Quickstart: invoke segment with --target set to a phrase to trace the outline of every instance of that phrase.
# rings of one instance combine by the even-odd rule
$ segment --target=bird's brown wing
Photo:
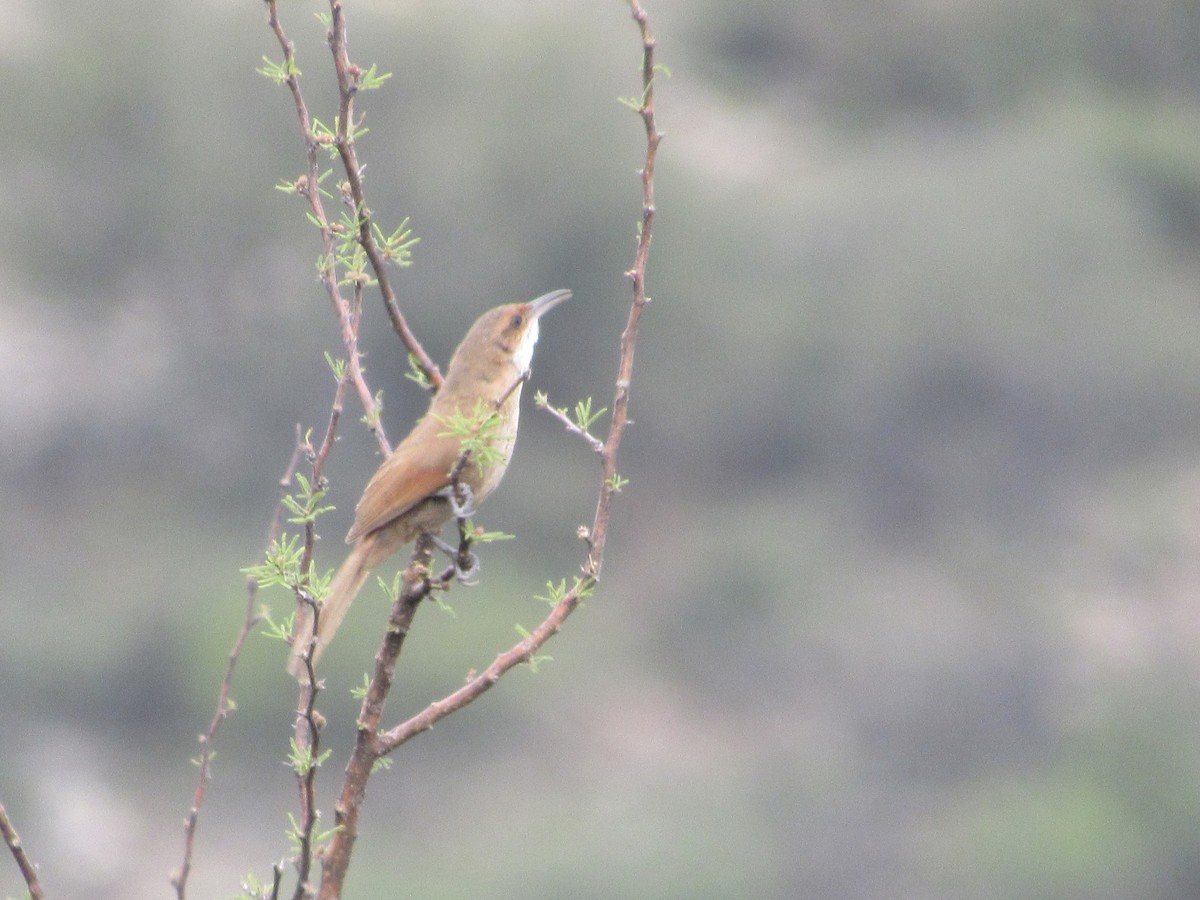
[[[449,475],[457,460],[461,441],[451,437],[440,437],[435,429],[443,428],[435,422],[433,427],[422,428],[423,421],[393,452],[380,466],[369,482],[356,508],[356,518],[346,540],[351,543],[400,516],[424,499],[449,485]]]

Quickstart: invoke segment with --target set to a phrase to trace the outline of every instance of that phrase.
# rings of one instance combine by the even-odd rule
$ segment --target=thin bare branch
[[[650,34],[646,13],[635,0],[630,0],[630,6],[641,32],[643,47],[643,91],[641,107],[637,110],[645,124],[647,137],[645,165],[642,171],[643,210],[633,268],[627,274],[634,286],[629,317],[620,340],[620,355],[613,403],[614,415],[607,438],[602,447],[602,474],[599,500],[593,523],[587,534],[590,552],[582,568],[585,577],[557,601],[545,619],[524,639],[498,655],[488,667],[451,694],[430,704],[419,713],[381,734],[371,742],[379,755],[388,754],[413,737],[429,729],[442,718],[468,705],[488,691],[508,671],[534,658],[540,648],[559,631],[570,614],[578,607],[581,597],[589,593],[597,581],[602,563],[612,497],[617,490],[616,458],[625,426],[628,422],[627,412],[635,346],[640,315],[648,300],[644,288],[654,211],[653,167],[658,145],[662,137],[655,125],[653,109],[654,50],[656,45]]]
[[[26,852],[19,836],[4,806],[0,803],[0,833],[3,837],[20,870],[32,900],[44,900],[45,895],[38,878],[36,865],[31,861]]]
[[[300,589],[296,591],[297,610],[294,638],[310,633],[306,622],[311,618],[312,641],[302,657],[308,677],[300,687],[294,731],[294,753],[308,760],[308,764],[296,770],[300,815],[296,827],[298,881],[293,900],[303,900],[314,895],[311,876],[316,856],[314,837],[318,824],[318,813],[316,805],[316,781],[321,750],[320,734],[324,721],[315,704],[321,689],[313,668],[312,656],[320,622],[320,607],[310,590]],[[304,450],[311,466],[311,484],[318,489],[324,484],[324,466],[333,447],[348,383],[353,378],[348,365],[337,383],[325,434],[316,451],[305,441]],[[305,543],[300,565],[300,573],[311,573],[317,537],[314,520],[305,521]],[[357,342],[357,328],[360,318],[362,297],[360,288],[356,286],[353,297],[353,341]]]
[[[356,744],[347,767],[343,788],[336,807],[336,832],[324,856],[320,900],[335,900],[339,898],[358,832],[358,825],[368,778],[381,755],[378,734],[386,700],[393,683],[396,663],[419,603],[429,594],[431,587],[429,575],[434,545],[430,537],[425,535],[417,539],[411,563],[403,574],[401,591],[392,606],[385,638],[375,658],[375,666],[359,713]]]
[[[617,490],[617,453],[628,419],[628,407],[636,340],[641,314],[649,300],[645,292],[646,268],[650,249],[655,211],[654,184],[654,167],[659,144],[664,136],[657,128],[654,109],[654,89],[657,70],[655,62],[656,42],[651,33],[647,14],[637,0],[629,0],[630,11],[639,28],[643,46],[642,63],[643,92],[637,113],[643,121],[646,137],[646,150],[641,174],[642,192],[642,211],[633,267],[625,273],[631,282],[632,298],[626,325],[620,339],[620,355],[612,407],[612,420],[601,458],[601,485],[590,538],[592,551],[583,572],[590,577],[599,578],[603,560],[612,498]]]
[[[218,733],[233,707],[229,700],[235,669],[248,635],[263,619],[255,610],[258,583],[251,579],[247,584],[247,600],[242,625],[228,656],[225,672],[219,690],[215,712],[205,733],[199,737],[201,751],[197,761],[199,772],[192,805],[184,822],[185,842],[183,859],[180,868],[170,879],[178,900],[184,900],[192,867],[195,838],[199,817],[210,775],[211,764],[214,752],[213,746]],[[287,493],[301,456],[302,449],[297,426],[297,441],[280,483],[281,492]],[[266,536],[266,546],[270,546],[279,536],[282,525],[283,503],[278,502]]]
[[[321,279],[329,296],[339,323],[351,381],[354,385],[370,427],[384,456],[390,452],[390,446],[381,422],[377,403],[361,370],[361,355],[358,349],[358,324],[361,314],[342,294],[338,279],[335,226],[330,222],[325,210],[321,192],[319,163],[322,146],[314,131],[314,126],[301,92],[295,62],[294,44],[287,38],[278,17],[277,0],[267,0],[268,22],[284,54],[284,81],[292,96],[304,141],[307,159],[306,174],[295,182],[296,191],[308,201],[310,212],[319,229],[322,245]]]
[[[566,431],[582,439],[598,454],[604,453],[605,442],[596,437],[586,430],[580,427],[568,416],[564,410],[552,406],[542,395],[535,400],[540,408],[544,410],[563,425]]]
[[[319,767],[320,733],[323,720],[316,708],[316,699],[321,689],[312,666],[311,651],[306,659],[308,683],[301,686],[295,728],[295,741],[294,754],[306,754],[310,762],[306,768],[296,770],[300,802],[300,818],[296,825],[297,831],[295,838],[298,849],[296,863],[298,878],[292,900],[305,900],[314,896],[311,876],[315,858],[314,835],[318,822],[316,803],[316,778]],[[319,609],[314,606],[311,611],[314,618],[314,631],[319,622]]]
[[[549,615],[524,639],[498,655],[486,669],[472,678],[458,690],[430,704],[422,711],[380,735],[376,745],[380,755],[388,754],[415,736],[430,729],[441,719],[467,706],[494,686],[504,674],[519,665],[529,662],[543,645],[560,630],[567,617],[577,608],[581,593],[593,582],[585,581],[567,593],[552,609]]]
[[[359,88],[362,71],[348,60],[345,17],[341,0],[330,0],[332,23],[329,38],[339,89],[339,114],[335,145],[343,164],[359,228],[359,242],[372,266],[385,308],[394,329],[435,388],[440,388],[443,379],[439,370],[411,330],[399,308],[390,280],[386,261],[372,230],[372,214],[366,202],[362,182],[362,169],[358,161],[352,130],[355,126],[353,100]]]

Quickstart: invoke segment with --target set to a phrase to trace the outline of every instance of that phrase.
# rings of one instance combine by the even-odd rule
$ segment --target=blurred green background
[[[1200,3],[1174,0],[911,2],[648,0],[661,48],[659,210],[622,472],[632,481],[617,503],[603,586],[548,649],[554,662],[514,673],[480,703],[406,746],[371,786],[349,897],[1190,898],[1200,895],[1200,606]],[[7,212],[0,250],[0,793],[56,898],[162,898],[180,858],[197,748],[245,602],[240,568],[258,559],[296,424],[323,429],[333,388],[322,351],[339,352],[338,332],[313,272],[318,243],[299,202],[272,189],[304,166],[290,97],[253,71],[276,50],[259,2],[160,3],[5,0],[0,105],[9,136],[0,182]],[[409,215],[422,243],[396,284],[413,326],[440,362],[482,308],[568,286],[576,298],[546,320],[532,381],[559,405],[610,394],[639,204],[640,123],[615,98],[638,92],[637,32],[620,2],[350,2],[351,56],[395,74],[384,90],[363,96],[368,195],[385,228]],[[402,662],[392,721],[450,690],[541,617],[543,583],[572,574],[582,557],[574,528],[591,518],[598,467],[585,447],[528,407],[513,468],[481,519],[519,539],[485,548],[483,586],[451,594],[456,617],[422,608]],[[293,786],[285,761],[295,694],[280,645],[256,636],[245,651],[198,836],[193,897],[233,897],[240,876],[282,859]],[[348,695],[376,649],[387,604],[366,592],[327,658],[328,765],[320,800],[329,822],[358,706]],[[353,504],[377,460],[350,404],[336,455],[319,564],[336,566]],[[365,324],[369,373],[395,440],[424,408],[376,301]],[[331,75],[314,2],[283,4],[314,115],[333,121]],[[3,861],[0,895],[21,893],[14,865]]]

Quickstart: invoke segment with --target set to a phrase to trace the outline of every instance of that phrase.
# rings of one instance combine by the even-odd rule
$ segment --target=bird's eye
[[[523,322],[523,317],[519,314],[515,314],[512,318],[510,322],[510,327],[515,328],[519,328]]]

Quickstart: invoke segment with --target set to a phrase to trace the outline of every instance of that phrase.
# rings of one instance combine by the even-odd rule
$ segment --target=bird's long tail
[[[332,579],[328,592],[319,610],[315,645],[312,651],[312,663],[316,663],[325,647],[334,635],[377,559],[372,558],[376,535],[367,535],[356,543]],[[305,606],[298,616],[288,668],[289,673],[303,684],[308,683],[308,674],[303,657],[313,639],[313,611]]]

